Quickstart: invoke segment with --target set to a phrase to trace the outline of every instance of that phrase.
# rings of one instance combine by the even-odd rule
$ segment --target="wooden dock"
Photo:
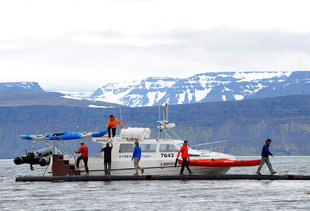
[[[21,176],[16,178],[16,182],[68,182],[91,181],[114,181],[147,180],[310,180],[310,175],[273,175],[239,174],[227,174],[225,175],[143,175],[139,176],[121,175],[99,176],[39,176]]]

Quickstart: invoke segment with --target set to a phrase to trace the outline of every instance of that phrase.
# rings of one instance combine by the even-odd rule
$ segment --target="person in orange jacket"
[[[116,123],[118,123],[121,127],[122,129],[123,127],[123,126],[121,122],[116,118],[112,115],[110,115],[110,117],[107,123],[107,127],[109,139],[111,136],[111,129],[112,131],[112,137],[115,137],[116,133]]]
[[[180,173],[180,175],[183,175],[184,167],[186,167],[189,173],[192,174],[192,173],[189,167],[188,160],[189,160],[188,149],[187,144],[188,146],[188,142],[189,141],[185,140],[183,145],[179,151],[177,155],[177,161],[181,152],[182,153],[182,157],[183,161]]]

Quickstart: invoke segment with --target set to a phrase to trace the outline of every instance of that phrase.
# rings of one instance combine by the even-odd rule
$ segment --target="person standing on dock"
[[[177,161],[181,152],[182,153],[182,157],[183,161],[180,173],[180,175],[183,175],[184,167],[186,167],[189,173],[192,174],[191,170],[190,170],[188,162],[189,158],[188,151],[188,142],[186,139],[183,144],[183,145],[179,151],[177,155]]]
[[[260,164],[257,170],[256,174],[261,175],[260,171],[263,165],[266,163],[268,167],[271,174],[272,175],[276,173],[273,169],[269,159],[269,155],[273,157],[275,156],[269,151],[269,148],[271,143],[271,139],[267,139],[265,144],[262,149],[261,158],[262,156]]]
[[[102,148],[101,151],[102,152],[104,152],[104,169],[105,175],[110,175],[111,167],[111,151],[113,147],[113,143],[111,143],[111,147],[110,148],[109,143],[106,143],[106,147]]]
[[[121,127],[122,129],[123,127],[123,126],[121,122],[116,118],[112,115],[110,115],[110,117],[107,123],[107,127],[108,133],[109,138],[111,138],[111,129],[112,131],[112,137],[115,137],[116,133],[116,123],[118,123]]]
[[[83,160],[85,168],[86,174],[84,175],[89,175],[89,171],[87,163],[88,163],[88,148],[85,144],[84,146],[84,141],[81,141],[80,143],[81,145],[78,151],[73,151],[78,154],[81,153],[81,157],[80,155],[77,159],[76,167],[79,168],[79,164],[80,160]]]
[[[139,143],[137,140],[135,143],[135,146],[132,157],[132,160],[134,160],[134,165],[136,173],[135,172],[134,176],[138,176],[138,168],[141,172],[142,175],[144,173],[144,169],[143,169],[138,165],[141,158],[141,148],[139,147]]]

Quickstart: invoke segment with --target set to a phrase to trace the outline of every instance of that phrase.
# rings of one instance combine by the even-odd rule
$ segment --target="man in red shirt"
[[[187,144],[188,146],[188,142],[189,141],[185,140],[183,145],[179,151],[177,155],[177,160],[179,157],[180,153],[182,153],[182,157],[183,161],[180,173],[180,175],[183,175],[184,167],[186,167],[189,173],[192,174],[191,170],[189,168],[188,159],[189,161],[188,149]]]
[[[78,151],[74,151],[74,152],[79,154],[80,153],[81,153],[81,157],[80,155],[77,159],[76,167],[79,168],[79,164],[80,160],[83,160],[86,172],[85,176],[86,175],[89,175],[89,171],[87,163],[88,161],[88,148],[84,143],[82,140],[80,143],[81,145]]]

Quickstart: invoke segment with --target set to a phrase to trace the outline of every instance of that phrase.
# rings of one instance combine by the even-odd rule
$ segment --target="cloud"
[[[238,29],[247,30],[281,30],[302,33],[310,32],[308,25],[308,21],[310,17],[308,0],[300,0],[296,1],[292,0],[233,0],[220,0],[216,1],[212,0],[155,0],[151,1],[107,0],[94,0],[90,1],[84,0],[69,0],[65,1],[59,0],[48,0],[44,1],[38,0],[17,0],[13,1],[0,1],[0,40],[9,40],[13,38],[24,37],[46,38],[66,33],[72,31],[91,31],[95,30],[102,31],[119,31],[123,34],[129,35],[152,34],[159,32],[169,32],[177,30],[196,30],[200,31],[215,28],[221,26],[226,26]]]
[[[177,31],[153,34],[128,35],[115,31],[94,31],[84,32],[78,31],[52,37],[48,39],[30,38],[22,38],[0,43],[0,77],[2,81],[13,81],[24,80],[39,81],[45,89],[53,90],[58,89],[83,90],[93,90],[109,82],[135,80],[150,76],[172,76],[185,77],[202,72],[213,71],[286,70],[309,70],[310,64],[310,34],[302,34],[274,31],[262,31],[240,30],[224,27],[200,31]]]
[[[310,47],[308,1],[276,0],[272,1],[264,0],[257,1],[239,0],[197,0],[193,1],[185,0],[108,0],[104,1],[98,0],[70,0],[66,1],[58,0],[49,1],[33,0],[0,1],[0,81],[38,81],[45,89],[52,90],[62,89],[79,90],[93,90],[109,82],[135,80],[150,76],[170,76],[187,77],[201,72],[214,71],[285,70],[308,70],[310,64],[309,51]]]

